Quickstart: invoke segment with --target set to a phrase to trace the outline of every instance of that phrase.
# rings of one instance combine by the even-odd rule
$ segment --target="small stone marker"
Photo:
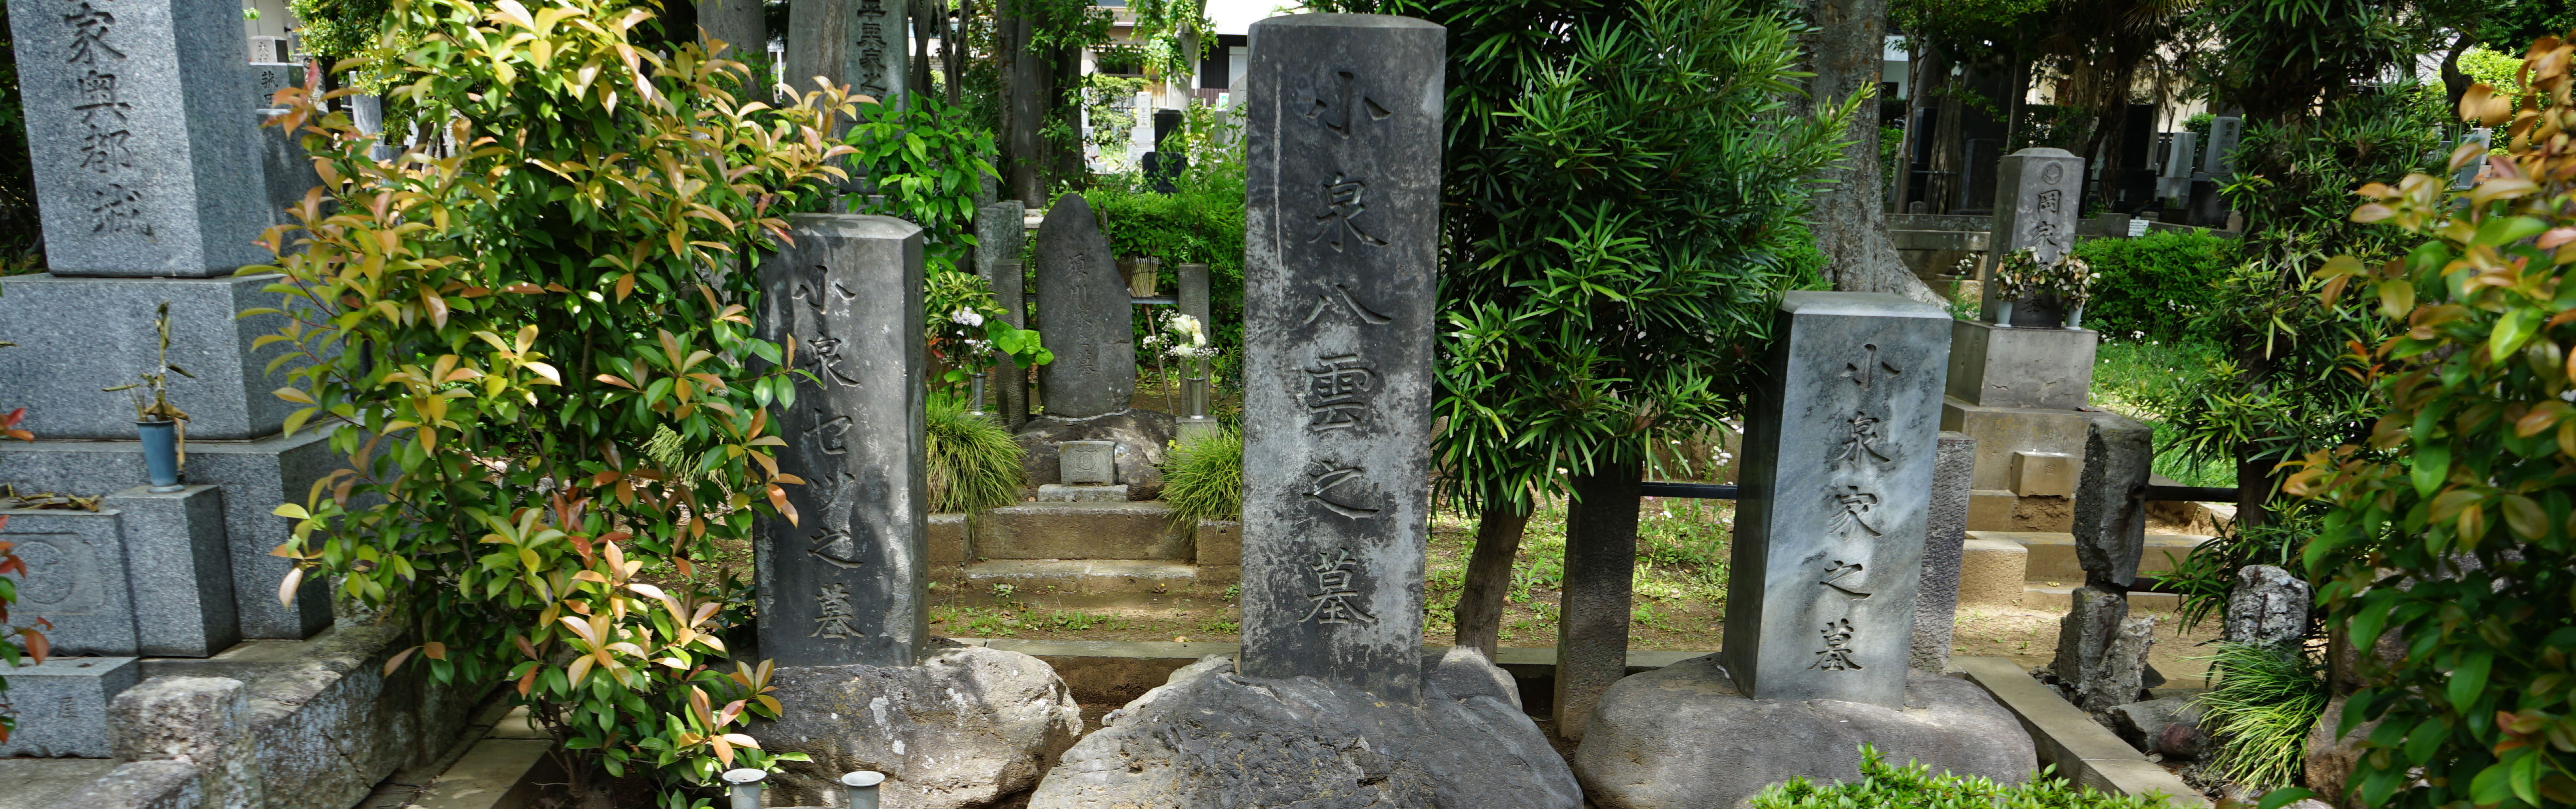
[[[103,505],[118,511],[128,563],[125,575],[131,586],[139,654],[157,657],[212,657],[243,639],[224,520],[224,494],[218,487],[199,485],[161,494],[140,486],[106,497]],[[273,600],[273,586],[264,595]]]
[[[2225,639],[2233,642],[2280,645],[2296,642],[2305,635],[2312,598],[2309,584],[2275,565],[2248,565],[2239,569],[2229,593],[2223,620]]]
[[[1215,329],[1211,319],[1211,310],[1209,265],[1202,263],[1181,263],[1176,266],[1177,287],[1175,300],[1180,313],[1190,316],[1211,332]]]
[[[1913,667],[1936,675],[1946,669],[1951,652],[1973,478],[1976,439],[1963,433],[1946,431],[1939,434],[1926,525],[1925,546],[1917,595],[1911,663]]]
[[[15,543],[14,551],[24,564],[24,573],[0,574],[16,579],[17,604],[10,611],[24,621],[40,616],[52,624],[46,632],[55,655],[137,655],[140,645],[133,586],[128,577],[131,558],[121,533],[119,509],[103,508],[95,513],[73,510],[11,510],[0,513],[9,517],[0,539]]]
[[[1408,703],[1419,695],[1423,565],[1427,523],[1440,145],[1445,30],[1429,22],[1382,15],[1304,14],[1266,19],[1253,25],[1250,81],[1246,312],[1242,674],[1270,678],[1311,676]]]
[[[173,0],[14,0],[10,17],[49,271],[61,276],[220,276],[273,258],[252,242],[270,222],[257,194],[262,182],[254,118],[243,104],[253,93],[241,23],[233,6]]]
[[[2242,135],[2242,118],[2234,116],[2215,117],[2211,123],[2210,138],[2201,163],[2201,172],[2222,177],[2233,173],[2233,155],[2240,143]]]
[[[1066,441],[1059,444],[1060,460],[1060,481],[1065,484],[1110,484],[1115,482],[1114,452],[1117,444],[1111,441],[1087,440],[1083,441]]]
[[[1057,355],[1054,361],[1039,368],[1046,415],[1068,419],[1080,419],[1126,410],[1133,396],[1136,372],[1130,295],[1116,267],[1109,242],[1101,232],[1087,202],[1079,194],[1065,194],[1051,208],[1039,230],[1037,254],[1038,310],[1044,342]]]
[[[2145,494],[2153,458],[2152,430],[2142,423],[2111,413],[2089,413],[2087,425],[2086,453],[2074,493],[2072,531],[2077,559],[2086,572],[2086,585],[2124,594],[2135,579],[2145,546]]]
[[[1766,381],[1747,420],[1722,658],[1727,672],[1746,696],[1766,700],[1831,699],[1895,707],[1903,704],[1929,500],[1932,489],[1951,319],[1942,308],[1885,293],[1790,292],[1776,315]]]
[[[1998,195],[1990,244],[1990,261],[2027,246],[2035,249],[2042,263],[2054,263],[2072,249],[2085,167],[2083,159],[2061,149],[2034,146],[2003,157],[1999,162]],[[2063,315],[2053,306],[2042,308],[2037,297],[2014,302],[2011,326],[2050,327],[2059,326]],[[1992,323],[2002,302],[1995,298],[1996,283],[1985,284],[1980,318]]]
[[[304,67],[299,64],[254,62],[250,64],[253,87],[251,99],[253,109],[273,109],[279,107],[274,102],[274,93],[286,87],[301,86],[304,75]]]
[[[794,404],[776,407],[776,433],[788,442],[777,453],[778,468],[807,482],[786,489],[801,519],[762,518],[756,539],[760,650],[783,666],[914,665],[928,640],[925,567],[926,507],[921,236],[918,227],[890,217],[800,213],[789,218],[796,239],[761,264],[761,337],[793,344],[794,366],[814,378],[799,380]]]

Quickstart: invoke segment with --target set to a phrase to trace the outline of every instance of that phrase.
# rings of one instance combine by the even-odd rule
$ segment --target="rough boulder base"
[[[1046,415],[1029,418],[1014,440],[1025,450],[1021,460],[1031,486],[1061,482],[1059,445],[1068,441],[1107,441],[1116,443],[1112,456],[1116,484],[1159,488],[1165,481],[1159,467],[1166,459],[1166,450],[1175,436],[1172,416],[1149,410],[1127,410],[1079,420]]]
[[[875,770],[890,777],[879,793],[887,809],[959,809],[987,806],[1032,787],[1081,732],[1079,709],[1065,684],[1045,662],[1025,654],[974,647],[952,647],[936,651],[918,666],[884,667],[862,665],[781,668],[774,681],[786,710],[781,721],[762,723],[749,731],[770,752],[806,752],[813,761],[785,763],[786,770],[768,778],[770,805],[836,806],[839,775],[854,770]]]
[[[1873,744],[1888,762],[1920,761],[1935,770],[2017,784],[2036,770],[2035,747],[2016,717],[1977,686],[1961,680],[1909,670],[1903,709],[1835,700],[1775,701],[1743,697],[1713,655],[1626,677],[1603,694],[1573,760],[1592,804],[1603,809],[1699,809],[1731,806],[1791,777],[1857,780],[1860,743]]]
[[[1583,796],[1570,771],[1529,717],[1514,706],[1508,677],[1471,650],[1457,650],[1442,658],[1425,660],[1420,705],[1389,702],[1352,686],[1303,677],[1276,679],[1242,677],[1229,657],[1210,657],[1174,673],[1168,682],[1104,718],[1107,726],[1076,744],[1030,798],[1029,809],[1233,809],[1237,807],[1437,807],[1441,809],[1516,809],[1520,807],[1581,807]]]

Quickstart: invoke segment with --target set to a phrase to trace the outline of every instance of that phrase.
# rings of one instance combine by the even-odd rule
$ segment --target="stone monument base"
[[[1303,677],[1283,680],[1239,677],[1231,657],[1214,656],[1172,674],[1169,681],[1103,719],[1107,726],[1077,743],[1032,795],[1029,809],[1112,809],[1116,807],[1390,806],[1489,809],[1583,806],[1582,792],[1564,762],[1521,708],[1510,676],[1468,649],[1454,649],[1446,657],[1425,660],[1421,706],[1393,704],[1354,688]]]
[[[1573,760],[1592,803],[1604,809],[1669,809],[1737,806],[1769,786],[1793,778],[1857,780],[1860,744],[1869,743],[1892,764],[1915,760],[1941,771],[2018,784],[2037,768],[2034,744],[2015,716],[1971,682],[1909,670],[1903,709],[1831,700],[1779,701],[1751,699],[1740,694],[1714,654],[1623,678],[1602,694]]]
[[[883,805],[892,809],[958,809],[991,805],[1032,787],[1081,732],[1080,710],[1063,682],[1045,662],[1025,654],[956,645],[933,652],[918,666],[884,667],[861,665],[779,668],[772,682],[785,709],[781,721],[758,723],[748,731],[768,752],[807,752],[811,762],[785,762],[785,770],[768,778],[771,805],[827,806],[839,795],[838,777],[853,770],[874,770],[889,775],[881,790]]]
[[[1069,441],[1113,441],[1116,445],[1113,458],[1117,484],[1127,485],[1148,500],[1159,491],[1163,481],[1159,468],[1174,437],[1174,418],[1167,414],[1143,409],[1129,409],[1092,417],[1076,419],[1043,415],[1032,417],[1014,438],[1026,451],[1023,463],[1031,486],[1061,483],[1059,445]]]

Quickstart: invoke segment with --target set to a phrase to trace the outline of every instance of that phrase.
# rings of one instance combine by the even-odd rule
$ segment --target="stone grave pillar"
[[[910,89],[908,67],[910,47],[907,0],[843,0],[848,8],[845,41],[846,72],[854,91],[874,97],[891,106],[898,103]]]
[[[1203,263],[1182,263],[1177,265],[1176,304],[1181,313],[1196,319],[1214,341],[1216,328],[1211,318],[1210,267]],[[1181,412],[1174,413],[1176,438],[1185,440],[1193,436],[1216,433],[1218,421],[1204,413],[1198,418],[1190,418],[1190,405],[1184,403]],[[1205,384],[1212,397],[1215,383],[1211,370]]]
[[[1099,229],[1086,200],[1078,194],[1066,194],[1049,209],[1038,233],[1037,272],[1039,315],[1047,343],[1057,356],[1055,361],[1039,368],[1046,415],[1066,419],[1093,418],[1127,409],[1133,396],[1135,375],[1130,296],[1114,264],[1111,246]]]
[[[1250,677],[1305,677],[1353,685],[1392,700],[1412,701],[1419,690],[1423,561],[1427,523],[1442,93],[1443,29],[1417,20],[1379,16],[1315,14],[1271,18],[1255,24],[1251,65],[1245,368],[1245,455],[1241,671]]]
[[[2095,331],[2061,327],[2063,315],[2053,298],[2034,297],[2013,303],[2010,323],[1995,323],[2001,304],[1990,272],[1984,287],[1982,318],[1953,323],[1942,429],[1966,433],[1977,441],[1969,531],[2063,532],[2067,529],[2073,478],[2083,456],[2084,414],[2099,335]],[[2022,247],[2035,247],[2042,260],[2056,260],[2072,248],[2084,161],[2061,150],[2032,147],[2003,158],[1989,262]]]
[[[1758,700],[1828,699],[1895,707],[1903,706],[1917,588],[1936,458],[1939,410],[1950,318],[1941,308],[1884,293],[1790,292],[1775,317],[1775,342],[1766,363],[1770,372],[1747,419],[1722,661],[1741,693]]]
[[[145,466],[126,395],[99,389],[132,381],[156,359],[155,310],[170,303],[171,361],[196,375],[170,378],[170,401],[190,413],[184,504],[152,497],[69,521],[48,518],[12,520],[10,540],[52,525],[60,548],[87,548],[55,558],[56,583],[31,570],[27,588],[98,597],[56,642],[118,654],[208,655],[241,638],[303,639],[332,620],[326,582],[310,580],[283,606],[275,592],[292,563],[269,555],[291,526],[268,512],[279,503],[302,498],[313,480],[338,465],[318,432],[282,435],[283,421],[296,406],[275,398],[267,362],[282,349],[252,344],[283,326],[283,316],[236,317],[246,309],[281,307],[280,296],[262,291],[276,276],[233,276],[237,269],[274,260],[252,242],[274,221],[301,152],[257,129],[260,105],[238,17],[231,7],[157,0],[106,5],[68,0],[12,0],[11,17],[49,272],[0,280],[0,337],[20,345],[0,354],[0,389],[12,392],[38,442],[0,445],[0,478],[27,492],[117,496],[146,482]],[[129,568],[124,559],[163,566]]]
[[[1028,329],[1024,289],[1026,274],[1021,257],[1026,237],[1022,204],[1016,200],[1006,200],[979,207],[975,225],[978,243],[974,251],[975,272],[987,280],[998,304],[1007,312],[1005,320],[1016,327]],[[1028,418],[1026,370],[1005,356],[989,372],[987,387],[993,402],[988,406],[1000,414],[1004,427],[1016,431]]]
[[[785,36],[787,45],[784,60],[784,80],[798,94],[816,92],[815,76],[820,76],[833,85],[853,85],[852,92],[864,92],[855,87],[854,75],[848,70],[849,40],[854,12],[850,5],[856,0],[798,0],[790,4],[790,24]]]
[[[1961,433],[1944,431],[1939,435],[1927,518],[1923,559],[1915,610],[1912,663],[1915,668],[1937,674],[1946,669],[1951,653],[1964,552],[1964,543],[1975,456],[1975,439]]]
[[[763,4],[760,0],[708,0],[697,4],[696,10],[705,38],[726,42],[727,48],[721,57],[739,62],[755,56],[765,58],[768,36],[765,28]],[[759,84],[766,85],[766,77],[760,77]]]
[[[794,404],[777,406],[778,468],[807,482],[787,489],[800,518],[761,517],[755,539],[761,653],[783,666],[912,666],[924,653],[928,639],[925,560],[926,508],[921,235],[918,227],[889,217],[836,214],[801,214],[790,217],[796,239],[761,264],[761,338],[792,344],[795,366],[814,377],[799,380]]]

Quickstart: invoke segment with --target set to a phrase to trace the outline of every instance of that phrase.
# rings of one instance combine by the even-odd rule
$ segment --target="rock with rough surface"
[[[1210,657],[1174,673],[1167,683],[1104,718],[1106,728],[1082,739],[1032,795],[1028,809],[1233,809],[1237,807],[1438,807],[1442,809],[1516,809],[1520,807],[1580,808],[1584,798],[1571,773],[1530,718],[1514,705],[1507,676],[1470,649],[1426,661],[1419,707],[1386,701],[1352,687],[1302,677],[1280,680],[1241,677],[1230,657]]]
[[[782,720],[757,724],[749,731],[769,752],[807,752],[812,762],[791,762],[767,780],[771,805],[836,805],[839,775],[854,770],[875,770],[889,776],[880,793],[888,809],[962,809],[987,806],[1032,787],[1081,732],[1079,709],[1064,683],[1045,662],[1025,654],[974,647],[952,647],[936,651],[916,667],[849,666],[780,668],[773,682],[785,709]]]
[[[1059,445],[1069,441],[1107,441],[1115,443],[1112,460],[1116,473],[1116,484],[1128,485],[1149,500],[1165,481],[1158,466],[1166,460],[1166,450],[1174,436],[1173,418],[1165,413],[1132,409],[1078,420],[1044,415],[1031,418],[1013,439],[1024,449],[1023,463],[1030,486],[1061,482]]]
[[[108,725],[116,757],[127,761],[172,760],[189,763],[202,775],[203,804],[211,809],[256,809],[270,805],[264,796],[249,692],[241,681],[232,678],[164,676],[126,690],[110,703]]]
[[[2112,729],[2141,752],[2158,753],[2173,759],[2196,759],[2207,736],[2199,728],[2203,710],[2191,697],[2168,697],[2116,706],[2109,710]]]
[[[2358,761],[2364,754],[2356,746],[2371,735],[2380,723],[2375,720],[2362,722],[2349,733],[2339,737],[2334,733],[2346,706],[2346,697],[2336,696],[2331,699],[2310,730],[2303,749],[2302,760],[2305,785],[2331,804],[2358,809],[2364,806],[2357,797],[2345,797],[2345,791],[2353,786],[2352,780]]]
[[[2239,570],[2229,594],[2224,619],[2224,639],[2232,642],[2277,645],[2293,643],[2306,635],[2311,597],[2309,584],[2279,567],[2267,565],[2249,565]]]
[[[2071,527],[2076,555],[2086,574],[2086,585],[2123,594],[2136,578],[2145,543],[2145,494],[2153,458],[2152,429],[2139,422],[2113,413],[2088,413],[2085,457],[2074,497],[2074,514]]]
[[[2014,715],[1968,681],[1909,670],[1903,709],[1832,700],[1772,701],[1744,698],[1713,655],[1626,677],[1603,694],[1574,760],[1591,803],[1605,809],[1693,809],[1729,807],[1791,777],[1857,780],[1860,743],[1872,744],[1890,762],[1918,761],[1938,770],[2016,784],[2028,778],[2037,767],[2034,744]]]

